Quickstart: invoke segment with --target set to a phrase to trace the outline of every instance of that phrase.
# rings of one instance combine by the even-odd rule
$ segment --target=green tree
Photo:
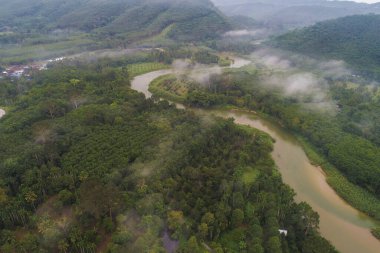
[[[201,252],[199,244],[195,236],[191,236],[188,241],[187,244],[186,248],[184,249],[184,253],[197,253]]]
[[[123,199],[119,190],[115,186],[111,185],[104,185],[96,179],[92,179],[84,182],[80,187],[79,194],[80,208],[84,211],[91,214],[97,218],[107,214],[111,218],[122,208],[123,204]]]
[[[281,242],[278,236],[274,236],[269,238],[266,244],[267,245],[267,249],[266,247],[268,253],[280,253],[282,252],[281,247]]]
[[[237,227],[241,226],[244,220],[244,212],[240,209],[236,209],[234,210],[233,210],[232,214],[231,223],[232,227],[236,228]]]

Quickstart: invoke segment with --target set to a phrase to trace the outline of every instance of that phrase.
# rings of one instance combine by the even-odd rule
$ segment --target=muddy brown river
[[[342,253],[380,253],[380,242],[370,232],[370,228],[377,224],[374,220],[350,206],[341,198],[336,193],[327,183],[323,171],[319,168],[311,164],[302,147],[295,137],[287,131],[276,124],[259,117],[253,113],[245,112],[239,112],[231,110],[201,110],[205,113],[214,114],[221,117],[228,118],[234,118],[237,124],[248,125],[263,131],[272,136],[275,140],[272,156],[283,177],[283,181],[296,191],[296,201],[304,201],[311,205],[313,209],[319,213],[320,217],[320,231],[323,236],[332,242],[335,247]],[[174,72],[171,70],[162,70],[149,73],[136,77],[131,84],[132,88],[140,92],[144,93],[146,97],[151,97],[152,94],[148,91],[149,85],[155,78]],[[233,66],[231,66],[236,68],[241,67],[249,63],[249,61],[237,58]],[[185,108],[181,104],[179,108]]]

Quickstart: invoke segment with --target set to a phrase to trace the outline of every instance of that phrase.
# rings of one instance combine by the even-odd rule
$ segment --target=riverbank
[[[380,245],[379,241],[371,234],[370,229],[376,225],[376,221],[355,209],[340,197],[336,192],[327,182],[326,174],[319,167],[312,164],[308,158],[301,144],[298,140],[291,132],[280,126],[274,121],[268,120],[259,116],[259,114],[252,114],[248,112],[242,112],[227,110],[218,110],[216,115],[223,117],[234,118],[236,123],[250,126],[270,134],[275,140],[272,156],[281,173],[283,179],[289,186],[295,190],[297,201],[307,201],[320,216],[320,227],[322,235],[332,242],[341,252],[378,252]]]
[[[322,154],[306,139],[297,133],[288,129],[296,138],[301,145],[308,158],[313,165],[320,168],[326,176],[326,181],[342,199],[346,201],[350,205],[358,210],[375,219],[379,227],[380,225],[380,200],[364,189],[352,183],[334,166],[326,160]],[[286,129],[284,125],[280,124],[277,119],[269,115],[262,113],[257,113],[260,117],[273,122]],[[249,109],[240,109],[239,107],[238,111],[246,111]]]
[[[327,182],[336,192],[342,198],[355,208],[380,222],[380,200],[375,196],[364,189],[352,183],[336,168],[325,159],[322,154],[319,154],[317,150],[304,138],[297,133],[292,132],[297,138],[302,146],[310,161],[314,165],[321,168],[325,172]],[[149,88],[152,93],[162,98],[180,103],[184,103],[187,98],[187,94],[174,94],[171,88],[167,86],[168,79],[170,79],[172,75],[164,75],[153,80]],[[229,109],[233,108],[237,111],[240,112],[249,110],[245,107],[233,107],[225,105],[215,107],[218,109]],[[274,122],[282,127],[286,128],[278,122],[278,120],[269,115],[261,113],[257,113],[261,117]]]
[[[351,205],[361,211],[367,214],[375,219],[380,223],[380,200],[373,195],[362,188],[357,186],[352,183],[336,168],[331,164],[305,139],[303,137],[297,136],[297,138],[303,147],[311,163],[322,168],[322,169],[326,174],[326,179],[328,183],[337,193],[340,196]]]
[[[380,226],[380,200],[373,195],[362,188],[352,183],[336,168],[325,159],[308,140],[296,133],[290,130],[287,130],[295,136],[300,145],[301,145],[311,164],[321,169],[326,177],[326,181],[342,199],[346,201],[351,206],[368,215],[376,220],[378,226]],[[280,124],[276,119],[269,115],[262,113],[253,112],[246,108],[242,108],[226,106],[223,110],[233,110],[237,112],[249,113],[253,113],[261,118],[279,125],[281,127],[286,129],[286,127]]]
[[[178,95],[166,90],[161,87],[162,82],[171,77],[173,75],[169,74],[168,75],[164,75],[159,77],[151,82],[151,83],[148,90],[154,95],[167,100],[177,103],[185,103],[186,97],[184,96]]]
[[[332,242],[341,252],[353,253],[362,252],[377,253],[380,246],[379,241],[371,234],[370,229],[375,226],[376,222],[369,217],[355,209],[340,197],[333,188],[328,185],[326,175],[316,166],[312,165],[299,141],[288,131],[276,124],[270,122],[260,117],[260,113],[254,114],[249,112],[239,113],[235,110],[230,110],[226,111],[220,110],[214,111],[206,110],[205,113],[214,113],[218,116],[230,118],[234,118],[237,124],[247,125],[263,131],[270,135],[276,140],[272,156],[283,177],[284,182],[291,186],[297,194],[296,199],[299,201],[305,201],[311,205],[320,215],[320,227],[322,235]],[[148,91],[150,83],[157,78],[161,76],[173,73],[173,71],[168,70],[164,71],[155,71],[135,78],[132,82],[131,87],[136,90],[144,93],[147,98],[151,97],[152,93]]]

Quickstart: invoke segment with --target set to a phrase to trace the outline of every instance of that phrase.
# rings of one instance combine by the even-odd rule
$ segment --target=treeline
[[[363,137],[380,146],[380,88],[377,86],[357,85],[337,82],[337,84],[332,83],[331,88],[331,93],[334,99],[338,101],[338,105],[340,110],[339,116],[339,120],[342,124],[344,130],[353,134]]]
[[[369,14],[371,15],[362,15],[350,16],[328,21],[322,22],[310,27],[293,31],[278,37],[271,42],[275,46],[319,58],[339,59],[345,61],[365,77],[380,79],[380,62],[379,58],[380,44],[380,34],[379,30],[380,22],[380,15]]]
[[[231,61],[228,57],[224,58],[216,54],[216,53],[209,49],[190,48],[186,48],[178,46],[172,46],[170,47],[164,49],[166,50],[156,50],[154,55],[156,59],[160,61],[165,63],[170,64],[176,59],[190,59],[194,63],[209,64],[230,65]]]
[[[0,252],[148,252],[164,252],[168,244],[175,246],[179,252],[335,252],[334,248],[318,234],[319,216],[305,203],[296,204],[293,199],[295,193],[283,183],[270,156],[272,148],[271,138],[261,132],[236,126],[232,121],[212,118],[204,119],[190,112],[179,111],[164,101],[145,100],[144,96],[130,89],[129,85],[128,64],[122,59],[116,61],[107,60],[90,63],[73,62],[54,66],[49,70],[36,74],[29,80],[14,80],[14,86],[28,87],[22,93],[10,94],[10,111],[0,122]],[[279,229],[287,229],[287,236],[280,235]],[[6,99],[9,93],[2,93],[2,98]]]

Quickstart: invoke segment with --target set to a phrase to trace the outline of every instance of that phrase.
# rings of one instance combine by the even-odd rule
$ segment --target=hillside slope
[[[175,45],[179,42],[201,43],[218,38],[222,34],[235,27],[209,0],[106,0],[67,0],[63,1],[57,0],[20,0],[10,1],[0,0],[0,64],[18,64],[33,60],[44,59],[79,53],[85,51],[92,51],[97,49],[134,47],[133,45],[154,47],[159,46]]]
[[[325,58],[343,60],[362,73],[376,78],[380,78],[380,15],[357,15],[337,19],[320,23],[310,27],[294,31],[281,36],[275,39],[274,45],[281,48],[297,52],[312,56],[321,56]]]
[[[144,0],[140,1],[134,0],[74,0],[62,1],[54,0],[48,1],[38,0],[34,1],[18,0],[12,2],[0,0],[2,8],[0,12],[1,30],[13,33],[45,33],[59,29],[73,30],[90,33],[98,33],[110,35],[122,34],[129,38],[137,38],[150,36],[159,33],[169,26],[172,26],[168,36],[173,39],[186,40],[214,38],[231,27],[226,19],[213,5],[210,1],[206,0],[191,1],[187,0]]]

